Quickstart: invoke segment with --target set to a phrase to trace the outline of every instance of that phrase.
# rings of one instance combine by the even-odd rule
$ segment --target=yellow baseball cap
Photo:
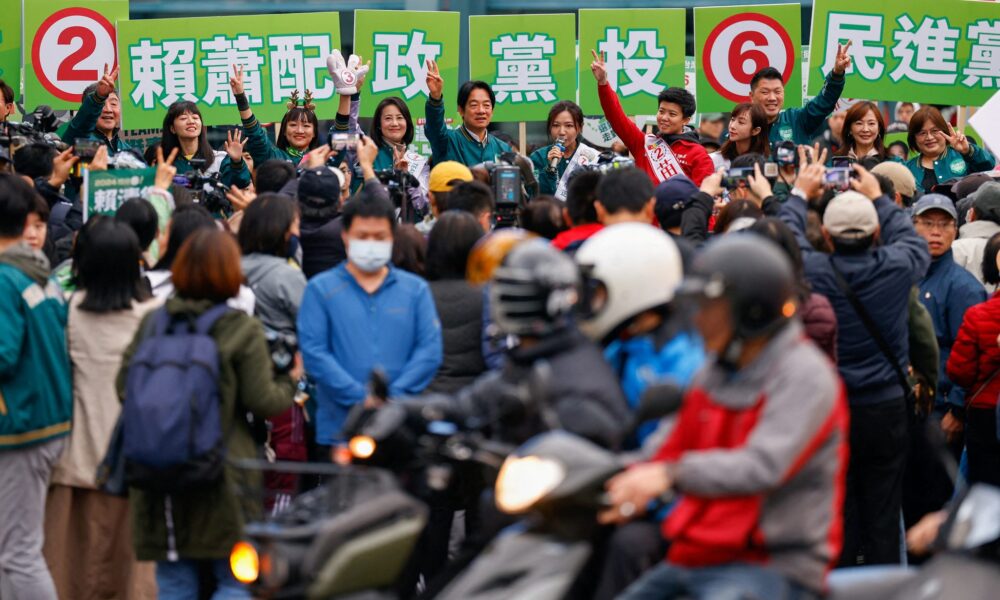
[[[434,166],[430,173],[428,188],[432,192],[449,192],[452,188],[451,182],[455,180],[468,181],[473,181],[473,176],[469,168],[463,164],[455,161],[445,161]]]

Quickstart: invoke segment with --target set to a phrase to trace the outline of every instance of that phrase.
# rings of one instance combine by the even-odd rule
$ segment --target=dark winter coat
[[[443,351],[443,361],[434,379],[426,390],[430,392],[454,393],[471,383],[487,369],[482,352],[481,336],[483,311],[483,292],[462,279],[450,280],[430,281],[430,288],[442,327]]]

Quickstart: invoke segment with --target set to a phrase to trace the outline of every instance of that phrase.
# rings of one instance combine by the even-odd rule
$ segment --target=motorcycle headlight
[[[506,459],[498,475],[495,487],[496,504],[501,511],[511,514],[525,512],[554,489],[565,479],[565,469],[557,462],[535,456],[516,457],[512,456]]]
[[[349,442],[349,448],[353,457],[364,460],[370,458],[374,453],[376,449],[376,443],[374,439],[368,436],[361,435],[352,437]]]
[[[235,578],[241,583],[248,584],[254,583],[258,579],[260,567],[258,553],[254,546],[246,541],[236,542],[231,552],[230,559],[230,564],[231,570]]]

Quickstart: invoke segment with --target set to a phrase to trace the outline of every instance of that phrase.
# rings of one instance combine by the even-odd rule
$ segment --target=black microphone
[[[554,146],[557,147],[561,152],[565,152],[565,139],[561,137],[556,140]],[[550,160],[549,168],[554,171],[556,170],[561,159],[560,157],[555,157]]]

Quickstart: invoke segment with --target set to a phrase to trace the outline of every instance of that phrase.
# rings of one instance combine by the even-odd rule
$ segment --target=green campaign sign
[[[21,8],[20,3],[15,2],[14,5],[0,11],[0,79],[4,80],[15,92],[15,95],[20,93],[21,43]],[[7,98],[5,102],[11,102],[16,99]]]
[[[113,215],[122,204],[130,198],[143,196],[144,192],[155,185],[156,167],[150,167],[143,169],[123,169],[100,171],[83,170],[83,187],[81,193],[84,220],[98,214]]]
[[[751,78],[762,69],[771,65],[779,71],[785,84],[785,106],[797,106],[801,105],[801,69],[799,60],[801,43],[801,8],[799,4],[763,5],[695,8],[694,13],[696,58],[698,63],[696,82],[698,112],[729,112],[735,104],[749,100]]]
[[[487,81],[496,93],[495,121],[522,121],[545,120],[552,105],[562,99],[575,99],[577,85],[575,16],[571,14],[496,16],[473,16],[469,17],[470,67],[471,79]]]
[[[340,46],[339,13],[322,13],[121,21],[118,28],[123,127],[129,129],[161,128],[166,107],[177,100],[197,102],[206,125],[234,124],[240,120],[229,82],[235,64],[243,67],[246,94],[255,115],[262,122],[279,121],[285,113],[290,95],[297,89],[301,99],[309,89],[320,118],[333,118],[336,112],[336,91],[326,65],[328,55]]]
[[[444,100],[447,107],[454,107],[459,80],[458,76],[460,49],[460,14],[454,12],[356,10],[355,14],[354,37],[354,53],[372,63],[362,91],[361,115],[370,117],[381,100],[393,96],[401,97],[407,104],[414,119],[424,117],[424,103],[428,95],[426,83],[426,59],[435,60],[445,83]]]
[[[809,94],[817,94],[826,74],[832,70],[838,43],[853,42],[850,51],[854,63],[847,72],[846,95],[877,100],[914,101],[924,103],[981,106],[1000,88],[1000,10],[996,4],[958,0],[909,0],[905,3],[886,0],[816,0],[813,9]]]
[[[592,49],[605,54],[609,83],[616,91],[626,114],[650,114],[656,111],[658,94],[666,87],[684,87],[685,77],[685,9],[639,9],[633,10],[585,9],[579,11],[579,65],[580,103],[585,114],[602,114],[596,84],[590,69]]]
[[[116,43],[115,22],[129,18],[128,0],[25,0],[23,6],[24,38],[25,109],[30,110],[40,104],[47,104],[56,109],[75,109],[79,107],[84,89],[100,79],[106,66],[114,65],[116,58]]]

